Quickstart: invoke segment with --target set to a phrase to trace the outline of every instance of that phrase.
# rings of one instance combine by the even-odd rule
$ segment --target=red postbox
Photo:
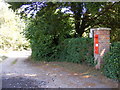
[[[95,54],[99,54],[99,44],[98,39],[98,35],[96,35],[98,34],[94,35],[94,52]]]

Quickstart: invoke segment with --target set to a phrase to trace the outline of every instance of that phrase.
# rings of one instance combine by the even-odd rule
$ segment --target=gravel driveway
[[[53,67],[47,63],[41,64],[34,64],[27,61],[28,55],[29,57],[31,53],[29,51],[25,51],[17,52],[14,51],[7,54],[6,55],[8,58],[0,63],[1,66],[2,64],[2,73],[0,74],[2,77],[2,88],[117,88],[118,86],[117,82],[115,82],[111,80],[105,80],[105,82],[99,78],[95,78],[94,76],[86,75],[78,74],[80,75],[73,73],[75,74],[70,74],[72,73],[68,72],[63,68],[56,66],[58,67]]]

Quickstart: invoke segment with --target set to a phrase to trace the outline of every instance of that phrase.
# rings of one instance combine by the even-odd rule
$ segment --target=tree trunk
[[[83,3],[79,2],[81,3],[72,3],[71,7],[71,11],[72,10],[74,14],[75,26],[76,33],[75,37],[82,37],[83,32],[84,34],[84,29],[85,29],[83,24],[85,23],[81,22],[82,21],[81,18],[82,14],[83,16],[82,11],[83,7],[82,6]]]

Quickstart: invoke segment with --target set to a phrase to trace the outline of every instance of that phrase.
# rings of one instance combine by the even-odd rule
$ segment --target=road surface
[[[2,65],[2,73],[0,74],[2,77],[2,88],[117,88],[118,86],[117,82],[114,81],[106,78],[104,76],[101,78],[91,74],[87,74],[84,72],[77,73],[73,73],[73,70],[69,71],[64,67],[59,66],[57,63],[58,62],[52,63],[46,63],[48,62],[40,63],[31,63],[27,58],[30,56],[31,52],[27,51],[22,51],[20,52],[14,51],[7,54],[6,55],[8,58],[1,62],[0,65]]]

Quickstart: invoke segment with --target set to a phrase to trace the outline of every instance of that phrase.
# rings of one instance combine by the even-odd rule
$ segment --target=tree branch
[[[116,3],[116,2],[111,5],[106,6],[104,9],[104,11],[100,12],[99,12],[97,16],[92,16],[95,18],[91,18],[92,21],[93,19],[93,21],[97,19],[98,17],[102,15],[107,11],[113,7]]]

